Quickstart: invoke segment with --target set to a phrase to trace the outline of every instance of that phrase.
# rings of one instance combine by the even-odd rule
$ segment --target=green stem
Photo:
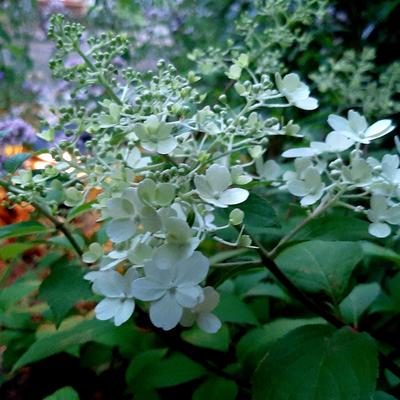
[[[339,197],[343,194],[344,190],[341,190],[335,195],[331,198],[327,198],[327,200],[321,203],[309,216],[296,226],[287,234],[283,237],[275,247],[268,253],[269,257],[274,257],[283,246],[311,221],[322,213],[337,201]]]
[[[118,105],[122,105],[123,103],[115,93],[103,76],[99,73],[96,67],[82,50],[80,49],[79,45],[75,45],[74,48],[75,50],[85,62],[92,71],[98,74],[99,83],[103,86],[106,92]]]

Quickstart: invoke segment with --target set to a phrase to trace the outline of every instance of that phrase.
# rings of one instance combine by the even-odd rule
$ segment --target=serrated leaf
[[[329,242],[317,240],[296,244],[287,248],[281,252],[275,260],[277,264],[282,270],[296,285],[302,289],[312,293],[323,292],[327,294],[337,304],[343,297],[346,291],[350,277],[354,269],[361,260],[363,255],[361,247],[358,243],[350,242],[339,242],[341,241]]]
[[[19,153],[15,155],[10,157],[4,161],[3,166],[4,170],[11,174],[12,174],[27,160],[32,157],[32,153]]]
[[[266,228],[276,227],[279,226],[276,213],[272,206],[269,204],[268,200],[259,195],[255,193],[251,193],[246,201],[237,207],[241,209],[245,214],[244,219],[244,223],[246,231],[251,235],[255,235],[264,233]]]
[[[357,326],[359,319],[363,315],[378,296],[381,292],[379,284],[375,283],[361,284],[353,288],[349,295],[340,303],[340,311],[343,318],[345,322],[353,324]]]
[[[0,239],[16,238],[17,237],[33,234],[47,233],[52,230],[37,222],[33,221],[25,221],[27,222],[22,222],[10,225],[5,225],[7,226],[0,227]]]
[[[51,309],[56,323],[59,324],[64,317],[68,312],[77,302],[92,297],[92,292],[89,283],[83,279],[84,271],[77,265],[62,261],[52,269],[51,273],[42,283],[39,290],[39,298],[47,302]]]
[[[261,362],[254,375],[253,394],[253,400],[260,400],[270,399],[279,400],[311,400],[370,400],[374,393],[378,374],[378,363],[376,343],[366,333],[357,333],[346,327],[339,330],[334,329],[328,326],[317,325],[297,328],[276,342]]]
[[[368,232],[368,222],[357,218],[345,216],[336,216],[326,216],[312,220],[298,233],[293,237],[293,241],[315,240],[316,239],[330,241],[357,241],[371,238],[371,236]]]
[[[280,338],[291,331],[302,326],[322,324],[324,321],[320,318],[310,318],[306,319],[296,318],[281,318],[251,330],[241,337],[236,347],[236,354],[238,359],[243,366],[243,370],[250,374],[253,372],[270,347]]]
[[[34,342],[22,356],[18,359],[13,368],[14,371],[23,366],[43,359],[64,351],[73,346],[79,345],[90,341],[94,341],[100,335],[112,327],[109,322],[94,320],[83,320],[69,329],[55,332],[44,337]]]
[[[66,386],[66,387],[60,389],[55,392],[51,395],[44,398],[43,400],[79,400],[79,396],[77,392],[71,387],[70,386]]]

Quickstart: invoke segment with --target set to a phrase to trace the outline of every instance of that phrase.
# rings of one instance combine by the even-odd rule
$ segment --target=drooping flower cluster
[[[303,137],[299,125],[269,116],[266,110],[293,106],[305,110],[314,110],[318,105],[317,99],[310,97],[310,90],[297,74],[276,75],[275,82],[267,75],[258,76],[248,68],[246,56],[242,54],[226,74],[235,81],[232,90],[234,97],[242,102],[242,106],[230,107],[227,94],[221,95],[216,106],[204,105],[205,95],[193,87],[199,77],[192,73],[185,77],[178,75],[175,68],[160,61],[156,72],[149,76],[125,67],[117,81],[111,60],[123,53],[126,43],[122,37],[93,40],[93,47],[85,52],[81,47],[82,26],[74,24],[70,25],[66,36],[62,18],[55,17],[51,36],[62,37],[65,43],[51,65],[59,77],[66,73],[71,82],[102,85],[107,99],[99,103],[96,111],[70,108],[59,111],[62,124],[72,127],[68,132],[72,139],[68,142],[57,143],[52,153],[58,164],[34,175],[35,200],[52,199],[51,206],[74,207],[70,212],[79,212],[94,190],[98,195],[92,206],[99,213],[108,241],[107,246],[91,242],[82,260],[96,268],[85,276],[93,285],[93,291],[103,297],[95,309],[97,317],[119,325],[128,320],[138,306],[149,310],[150,321],[157,327],[168,330],[178,325],[189,326],[195,323],[206,332],[216,332],[222,324],[213,312],[218,303],[218,292],[207,283],[210,261],[203,253],[205,239],[212,239],[227,246],[252,248],[252,238],[247,235],[245,204],[253,186],[271,187],[299,198],[301,206],[320,212],[332,206],[343,206],[364,214],[371,222],[370,233],[378,238],[390,235],[391,225],[400,225],[400,161],[398,155],[386,155],[380,160],[366,156],[362,148],[395,129],[390,120],[379,121],[369,126],[365,118],[355,111],[349,111],[347,119],[336,115],[329,116],[328,123],[332,129],[322,141],[311,141],[310,146],[288,149],[281,154],[284,162],[294,158],[294,169],[287,163],[265,158],[271,138],[286,136],[290,140]],[[63,63],[71,48],[84,59],[93,59],[97,62],[66,68]],[[12,181],[22,191],[32,186],[32,176],[21,171]],[[83,155],[75,146],[82,132],[89,132],[92,138],[86,142],[87,152]],[[238,235],[233,239],[219,232],[231,227]]]

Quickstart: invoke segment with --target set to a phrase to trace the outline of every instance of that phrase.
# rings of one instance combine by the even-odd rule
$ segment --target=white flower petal
[[[221,327],[221,321],[214,314],[208,313],[200,313],[196,320],[198,327],[207,333],[208,333],[212,334],[217,332]]]
[[[208,286],[203,289],[204,294],[204,298],[203,302],[199,304],[196,308],[197,311],[202,312],[210,312],[215,309],[219,302],[220,295],[219,294],[213,287],[209,286]]]
[[[388,209],[386,215],[386,221],[391,224],[399,225],[400,223],[400,205],[396,205]]]
[[[115,243],[120,243],[125,241],[131,238],[135,233],[136,229],[135,225],[133,221],[129,219],[115,219],[117,220],[112,220],[107,223],[106,228],[106,232],[111,241]]]
[[[300,202],[303,207],[308,206],[314,204],[321,198],[323,194],[323,190],[320,190],[315,193],[309,194],[302,198]]]
[[[211,187],[205,176],[197,175],[194,177],[194,181],[197,191],[198,189],[199,194],[201,197],[212,198],[213,196]]]
[[[294,195],[300,197],[307,195],[310,191],[310,187],[309,189],[303,180],[293,179],[287,183],[287,187],[289,192]]]
[[[168,283],[168,281],[163,284],[144,277],[145,278],[140,278],[133,281],[131,285],[131,291],[134,295],[134,297],[140,300],[145,301],[152,301],[160,299],[166,292]]]
[[[125,299],[120,305],[115,314],[114,321],[114,325],[119,326],[125,322],[130,318],[133,313],[135,308],[135,304],[134,300],[130,299]]]
[[[168,291],[161,299],[151,304],[149,312],[150,319],[155,326],[161,328],[165,330],[169,330],[175,327],[179,322],[181,318],[183,313],[183,309],[176,301],[173,295]]]
[[[365,132],[365,137],[369,139],[376,139],[385,135],[389,133],[395,128],[390,119],[385,119],[376,122],[369,127],[368,128]]]
[[[101,294],[107,297],[114,298],[120,298],[125,296],[124,291],[125,285],[124,278],[121,274],[116,271],[110,270],[111,271],[104,272],[95,280],[93,285],[93,289],[96,293]]]
[[[196,321],[196,319],[197,315],[189,310],[188,309],[184,309],[183,312],[181,319],[179,323],[184,327],[191,327]]]
[[[107,215],[108,215],[112,218],[130,218],[134,216],[135,211],[134,207],[132,203],[126,199],[122,198],[111,198],[107,203]]]
[[[156,250],[154,254],[153,258],[157,265],[161,269],[167,269],[182,260],[184,260],[191,256],[198,245],[200,241],[196,238],[193,238],[193,242],[186,244],[167,244],[163,245]]]
[[[364,116],[360,115],[361,114],[353,110],[349,110],[348,115],[348,117],[349,125],[353,132],[359,135],[363,135],[368,126],[367,122]]]
[[[289,91],[293,91],[297,89],[301,83],[299,75],[295,73],[290,73],[286,75],[285,75],[282,81],[282,84],[285,89]]]
[[[247,190],[239,188],[233,188],[225,190],[219,197],[220,202],[221,202],[228,205],[232,205],[241,203],[247,200],[249,193]]]
[[[121,303],[121,299],[114,299],[106,298],[99,302],[95,308],[95,310],[96,318],[100,320],[107,320],[113,318],[115,314]]]
[[[319,149],[307,147],[299,147],[301,148],[296,148],[290,149],[282,153],[282,157],[288,158],[309,157],[314,156],[320,153]]]
[[[145,230],[151,232],[156,232],[161,229],[161,220],[159,216],[153,208],[146,206],[142,208],[140,215],[140,220]]]
[[[351,129],[349,123],[347,119],[338,115],[330,114],[328,118],[328,123],[334,131],[350,131]]]
[[[192,256],[185,260],[177,264],[176,269],[177,273],[176,280],[176,285],[191,283],[195,285],[199,284],[207,275],[209,267],[209,260],[201,252],[195,251]]]
[[[203,297],[203,292],[200,286],[178,286],[175,292],[175,297],[177,302],[183,307],[188,308],[192,308],[196,306]]]
[[[229,171],[226,167],[220,165],[214,164],[207,169],[206,174],[206,178],[211,187],[213,191],[217,192],[221,192],[228,188],[232,183],[231,175]]]
[[[376,237],[380,238],[384,238],[390,235],[391,231],[391,229],[389,225],[385,223],[373,222],[375,223],[370,224],[368,230],[370,234]]]
[[[299,108],[305,110],[313,110],[317,108],[318,108],[318,100],[312,97],[310,97],[300,100],[296,100],[294,101],[294,105]]]
[[[145,263],[144,268],[146,278],[148,278],[152,280],[160,283],[160,287],[165,287],[166,282],[171,282],[175,275],[175,265],[174,268],[170,268],[166,269],[161,268],[153,257],[153,259]]]
[[[171,137],[163,139],[159,141],[158,142],[156,148],[158,153],[161,154],[166,154],[170,153],[176,148],[178,144],[176,139],[175,138],[171,136]]]
[[[342,132],[333,131],[329,133],[325,139],[326,144],[330,147],[332,152],[339,152],[344,151],[351,147],[354,143],[355,142],[351,139],[345,136]]]

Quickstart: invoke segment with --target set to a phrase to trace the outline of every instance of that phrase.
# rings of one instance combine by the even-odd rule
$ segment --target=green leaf
[[[97,202],[94,200],[89,202],[79,205],[71,209],[68,213],[67,217],[67,221],[71,221],[72,220],[78,216],[82,214],[92,210],[92,205]]]
[[[361,244],[364,254],[367,256],[380,258],[391,261],[400,266],[400,254],[399,254],[391,249],[383,247],[371,242],[365,241],[364,240]]]
[[[12,305],[38,288],[40,284],[40,280],[24,279],[20,279],[15,282],[10,286],[4,288],[0,290],[0,307],[6,310],[12,306]]]
[[[381,292],[379,284],[375,283],[361,284],[355,287],[350,293],[340,304],[340,311],[343,318],[347,323],[351,323],[357,326],[359,320],[363,313],[365,313],[370,306],[378,296]]]
[[[291,331],[301,326],[310,325],[322,324],[324,321],[320,318],[298,319],[280,318],[248,332],[240,338],[236,348],[236,355],[243,367],[243,371],[249,374],[253,372],[270,347],[281,337]]]
[[[184,340],[196,346],[201,347],[217,350],[225,352],[228,351],[230,340],[230,335],[228,327],[226,325],[222,325],[222,326],[218,332],[214,334],[210,334],[203,331],[197,327],[193,327],[192,329],[183,331],[181,335]]]
[[[71,328],[70,329],[58,331],[42,338],[33,343],[29,348],[17,361],[13,368],[14,371],[23,366],[43,359],[64,351],[73,346],[96,340],[97,337],[112,327],[109,322],[94,320],[83,320]]]
[[[37,222],[33,221],[25,221],[27,222],[22,222],[10,225],[5,225],[7,226],[0,227],[0,239],[14,238],[26,235],[44,233],[49,232],[52,230]]]
[[[249,324],[256,325],[258,322],[254,314],[248,305],[243,302],[236,296],[230,293],[221,293],[220,298],[220,302],[215,310],[215,314],[224,322],[230,322],[242,324]]]
[[[221,400],[222,395],[224,400],[236,400],[238,392],[238,388],[235,382],[218,377],[211,377],[200,385],[193,394],[192,400]]]
[[[83,279],[84,271],[77,265],[61,261],[60,263],[53,267],[50,275],[42,283],[39,290],[39,298],[47,302],[52,310],[56,323],[59,324],[68,312],[77,302],[92,297],[92,292],[89,283]]]
[[[237,206],[236,208],[240,208],[245,214],[244,219],[244,223],[246,231],[251,235],[255,235],[265,233],[266,228],[278,227],[279,225],[275,211],[271,206],[268,201],[268,200],[259,195],[255,193],[250,193],[248,199],[242,204]]]
[[[75,250],[68,238],[63,235],[58,235],[60,236],[55,236],[48,239],[47,242],[50,243],[55,246],[60,247],[71,250]],[[85,244],[85,242],[84,238],[80,235],[74,232],[73,236],[80,248],[84,248]]]
[[[7,261],[11,260],[23,253],[27,250],[30,249],[36,245],[33,243],[10,243],[12,244],[5,245],[0,248],[0,259]]]
[[[66,387],[60,389],[55,392],[51,395],[44,398],[43,400],[79,400],[79,396],[77,392],[71,387],[70,386],[66,386]]]
[[[185,383],[203,376],[206,372],[204,368],[187,357],[180,353],[174,353],[168,358],[163,358],[168,350],[164,349],[155,349],[141,353],[133,359],[127,370],[126,377],[128,384],[134,392],[146,390],[153,388],[158,388],[171,387]]]
[[[310,241],[297,244],[287,248],[280,253],[275,261],[282,270],[298,287],[309,292],[323,292],[330,296],[333,301],[337,304],[343,297],[347,288],[349,280],[354,269],[361,260],[363,255],[361,247],[358,243],[350,242],[339,242]]]
[[[32,157],[32,153],[19,153],[15,155],[8,158],[8,159],[4,161],[3,165],[4,171],[5,169],[8,173],[12,174],[27,160]]]
[[[174,353],[169,358],[161,360],[153,366],[151,376],[148,377],[149,381],[151,387],[158,388],[170,387],[182,384],[198,378],[205,375],[207,371],[201,366],[184,355],[180,353]]]
[[[149,384],[145,383],[147,373],[151,373],[153,365],[162,360],[167,353],[168,349],[151,349],[140,353],[132,359],[126,371],[125,378],[128,385],[131,388],[136,392],[137,389],[141,390],[141,387],[149,388]]]
[[[310,222],[297,234],[293,237],[293,241],[315,240],[316,239],[330,241],[357,241],[371,238],[371,236],[368,232],[368,222],[353,217],[332,215],[315,219]]]
[[[253,400],[260,400],[270,399],[277,400],[328,400],[369,400],[374,395],[378,371],[378,363],[376,343],[366,333],[357,333],[346,327],[339,330],[334,329],[328,326],[317,325],[297,328],[276,342],[261,362],[255,373],[253,388]]]

